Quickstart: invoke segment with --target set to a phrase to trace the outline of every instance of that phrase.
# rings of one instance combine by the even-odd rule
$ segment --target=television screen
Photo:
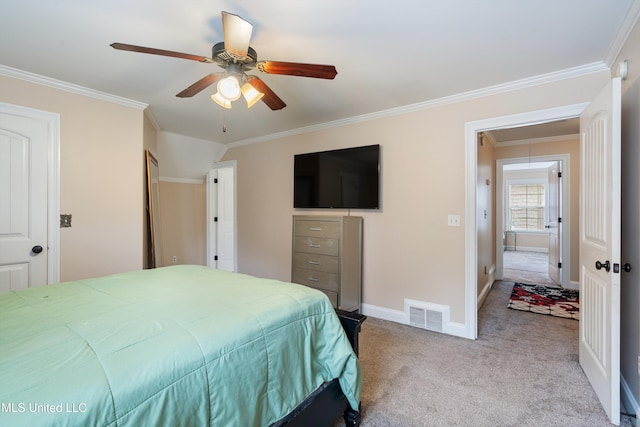
[[[379,197],[380,145],[375,145],[296,155],[294,157],[294,208],[334,208],[379,209]]]

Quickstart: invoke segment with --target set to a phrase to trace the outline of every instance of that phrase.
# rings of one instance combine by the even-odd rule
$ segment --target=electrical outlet
[[[172,256],[172,263],[175,264],[177,263],[177,256],[173,255],[175,256]]]

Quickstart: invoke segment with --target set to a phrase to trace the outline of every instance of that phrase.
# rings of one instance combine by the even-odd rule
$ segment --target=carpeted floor
[[[503,277],[505,281],[540,284],[547,285],[555,285],[548,274],[548,256],[546,253],[519,251],[505,251],[503,254]]]
[[[373,318],[365,320],[360,337],[360,358],[364,372],[362,398],[363,426],[377,427],[382,426],[472,426],[476,427],[523,426],[602,427],[610,424],[578,362],[578,322],[507,309],[507,304],[513,283],[497,281],[479,312],[479,339],[471,340],[450,336]],[[623,417],[621,426],[632,427],[629,417]],[[344,426],[340,420],[335,426]]]

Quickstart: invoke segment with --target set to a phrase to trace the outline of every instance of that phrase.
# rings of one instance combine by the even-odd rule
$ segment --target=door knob
[[[605,263],[601,263],[600,261],[596,261],[595,266],[597,270],[601,270],[603,267],[608,273],[610,270],[610,263],[608,259]]]
[[[631,270],[632,269],[630,264],[629,263],[625,263],[622,267],[622,270],[626,272],[630,272]]]
[[[35,245],[31,250],[34,254],[38,254],[42,252],[43,251],[43,247],[39,245]]]

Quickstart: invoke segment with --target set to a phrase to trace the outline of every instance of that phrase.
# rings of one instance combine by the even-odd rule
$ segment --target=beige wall
[[[60,203],[61,213],[72,215],[72,227],[60,229],[60,277],[62,281],[98,276],[118,272],[141,269],[143,261],[143,195],[141,181],[141,165],[143,161],[143,111],[141,110],[7,77],[0,77],[0,101],[60,114]]]
[[[574,136],[567,139],[541,143],[514,145],[495,148],[495,159],[523,158],[559,154],[568,154],[570,161],[570,237],[571,235],[570,258],[571,267],[570,276],[570,280],[577,283],[579,279],[579,204],[580,178],[580,142],[578,138]]]
[[[206,265],[206,184],[198,184],[164,181],[160,181],[160,201],[163,265],[167,266],[173,264],[189,264]],[[172,262],[175,255],[177,262]]]
[[[291,255],[291,216],[295,213],[317,213],[292,209],[293,154],[336,148],[373,144],[382,145],[382,208],[378,211],[350,211],[364,217],[364,237],[363,298],[366,305],[402,311],[405,298],[451,306],[451,322],[464,323],[465,295],[465,227],[447,227],[447,214],[459,214],[465,222],[465,122],[589,101],[610,77],[607,71],[506,93],[455,103],[395,116],[230,149],[222,160],[238,160],[238,267],[241,272],[286,280],[290,279]],[[334,210],[317,212],[341,215],[348,211]]]

